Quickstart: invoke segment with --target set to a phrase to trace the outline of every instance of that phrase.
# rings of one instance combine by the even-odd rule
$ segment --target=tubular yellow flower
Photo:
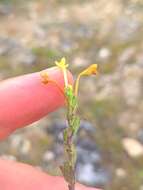
[[[81,72],[78,76],[75,83],[75,86],[74,91],[76,97],[78,93],[79,83],[81,76],[97,75],[96,74],[98,73],[97,68],[98,70],[98,65],[97,64],[93,64],[91,65],[86,69]]]
[[[40,74],[42,81],[43,84],[53,83],[60,91],[63,95],[65,98],[65,95],[64,90],[60,87],[56,81],[50,79],[47,72],[45,71],[41,72]]]
[[[64,57],[59,61],[61,62],[56,61],[55,63],[57,67],[58,67],[62,70],[64,77],[65,87],[69,86],[68,85],[67,71],[68,64],[66,64],[66,59]]]
[[[42,79],[42,83],[45,84],[49,83],[49,77],[47,72],[44,71],[40,73],[41,79]]]
[[[93,64],[91,65],[86,69],[79,74],[83,76],[84,75],[90,76],[88,75],[96,75],[97,74],[97,70],[98,66],[97,64]]]

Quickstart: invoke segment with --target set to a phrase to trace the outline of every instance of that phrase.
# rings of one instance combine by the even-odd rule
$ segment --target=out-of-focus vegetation
[[[35,1],[30,0],[26,1],[20,0],[0,0],[0,79],[38,71],[53,65],[53,61],[65,56],[75,73],[90,64],[98,63],[100,70],[97,78],[83,79],[80,87],[81,105],[80,115],[84,118],[83,127],[80,133],[78,142],[79,146],[79,168],[78,172],[79,180],[85,183],[98,186],[108,190],[143,190],[143,184],[143,98],[143,40],[142,36],[143,32],[143,0],[83,0],[79,1],[71,0],[63,0],[59,1],[49,0]],[[0,143],[0,155],[11,159],[15,159],[41,167],[46,171],[54,175],[60,173],[57,169],[57,162],[61,162],[61,150],[57,143],[61,143],[60,136],[58,142],[55,143],[56,137],[54,136],[61,134],[58,130],[62,124],[63,111],[62,109],[27,128],[23,129],[12,135],[7,140]],[[85,177],[79,173],[84,173],[89,174]],[[85,156],[90,153],[86,150],[90,150],[91,157]],[[91,180],[86,180],[89,175]],[[87,119],[90,123],[85,122]]]

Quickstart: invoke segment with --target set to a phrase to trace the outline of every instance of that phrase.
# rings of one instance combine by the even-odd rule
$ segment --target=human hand
[[[63,95],[56,86],[50,84],[46,86],[41,83],[40,74],[39,72],[34,73],[10,79],[1,82],[0,85],[0,138],[1,140],[5,138],[17,129],[25,126],[45,116],[49,113],[64,105],[64,99]],[[3,190],[62,190],[66,190],[66,185],[62,177],[53,177],[46,174],[31,166],[25,165],[27,164],[17,163],[12,161],[8,161],[0,159],[0,189]],[[46,69],[51,79],[55,79],[62,89],[64,86],[64,82],[62,73],[56,68]],[[87,187],[77,184],[76,187],[77,190],[95,190],[95,188],[91,188]],[[72,83],[72,75],[68,72],[69,81]]]

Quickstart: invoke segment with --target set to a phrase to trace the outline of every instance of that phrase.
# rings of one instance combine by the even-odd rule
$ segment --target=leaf
[[[66,128],[63,133],[64,142],[66,142],[68,137],[68,133],[67,128]]]
[[[73,118],[72,125],[72,130],[74,135],[76,135],[79,129],[80,125],[80,118],[76,116]]]
[[[72,107],[72,108],[76,108],[78,104],[77,98],[74,96],[73,96],[71,101]]]

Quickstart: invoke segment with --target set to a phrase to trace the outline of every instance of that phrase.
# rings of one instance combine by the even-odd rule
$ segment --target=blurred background
[[[137,0],[38,0],[0,0],[0,80],[7,78],[41,70],[53,65],[54,61],[66,56],[71,69],[76,76],[79,71],[93,63],[98,63],[100,70],[98,76],[82,79],[80,90],[80,115],[82,119],[81,127],[77,138],[78,154],[77,179],[82,183],[95,187],[99,187],[109,190],[143,190],[143,87],[143,0]],[[62,137],[61,132],[65,126],[64,115],[64,109],[61,109],[56,112],[24,129],[18,131],[12,135],[6,140],[0,143],[0,153],[1,157],[24,162],[36,166],[53,175],[61,175],[58,166],[62,161]]]

